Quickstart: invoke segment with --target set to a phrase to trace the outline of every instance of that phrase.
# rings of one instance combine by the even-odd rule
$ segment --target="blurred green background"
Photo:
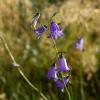
[[[54,84],[54,82],[46,80],[46,77],[48,69],[54,60],[56,55],[53,45],[51,40],[46,38],[49,32],[45,33],[42,38],[38,40],[35,35],[32,31],[30,24],[35,13],[35,8],[39,9],[41,13],[41,17],[40,17],[38,26],[46,24],[50,17],[55,12],[59,12],[54,18],[55,21],[60,24],[64,31],[65,36],[63,38],[59,38],[56,42],[60,51],[65,51],[69,54],[65,54],[68,64],[72,70],[72,73],[70,81],[71,83],[69,90],[71,94],[72,100],[100,100],[100,0],[0,0],[0,32],[3,32],[10,49],[12,52],[17,62],[22,66],[21,68],[30,81],[36,86],[51,100],[69,100],[66,92],[62,93]],[[37,93],[29,86],[18,72],[16,68],[12,67],[12,62],[9,56],[7,51],[5,50],[1,40],[0,41],[0,100],[43,100],[38,93]],[[71,52],[69,49],[70,47],[80,36],[84,36],[85,41],[84,46],[84,52],[79,51],[74,48]]]

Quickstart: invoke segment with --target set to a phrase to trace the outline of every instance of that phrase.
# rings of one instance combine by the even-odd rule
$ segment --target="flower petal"
[[[62,80],[58,79],[56,82],[56,86],[61,89],[62,93],[64,90],[64,82],[63,84]]]
[[[48,79],[52,79],[57,80],[58,79],[57,76],[57,72],[54,64],[49,68],[47,76]]]
[[[61,89],[62,93],[64,91],[64,87],[69,81],[69,77],[64,77],[63,81],[64,79],[64,83],[61,79],[58,79],[56,82],[56,86]]]
[[[61,55],[58,60],[58,71],[61,72],[65,72],[70,70],[67,64],[66,59],[63,55]]]
[[[82,38],[81,38],[77,40],[76,44],[76,48],[80,50],[83,50],[84,39]]]
[[[44,32],[45,32],[47,27],[45,26],[46,25],[42,26],[32,31],[35,32],[39,39],[41,37]]]
[[[50,36],[48,37],[52,36],[51,37],[56,40],[58,37],[63,36],[63,32],[58,25],[57,23],[56,25],[56,23],[52,21],[50,25]]]

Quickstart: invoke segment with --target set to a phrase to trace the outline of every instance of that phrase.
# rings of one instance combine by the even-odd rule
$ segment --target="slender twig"
[[[24,79],[35,91],[39,93],[44,100],[48,100],[46,96],[40,91],[39,90],[39,89],[32,84],[24,74],[20,68],[20,66],[16,61],[8,46],[6,41],[5,40],[3,36],[0,36],[1,39],[3,43],[5,48],[9,54],[10,57],[12,61],[14,66],[17,67],[18,70],[20,74]]]

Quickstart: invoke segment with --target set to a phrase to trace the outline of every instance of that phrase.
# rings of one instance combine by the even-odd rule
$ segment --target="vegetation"
[[[70,64],[71,72],[70,87],[68,88],[71,95],[72,100],[100,100],[100,61],[99,63],[100,57],[100,4],[100,0],[66,0],[0,0],[0,36],[2,32],[10,49],[17,62],[21,65],[21,69],[25,75],[40,91],[44,93],[47,98],[51,100],[67,100],[68,96],[66,92],[61,92],[55,85],[53,81],[49,82],[46,76],[48,69],[51,65],[55,58],[56,54],[51,39],[47,39],[48,31],[41,39],[37,39],[36,35],[32,32],[32,28],[30,24],[32,21],[34,15],[38,8],[41,14],[38,26],[46,24],[46,25],[53,13],[57,12],[56,16],[54,16],[54,20],[58,23],[60,23],[60,25],[64,30],[64,37],[57,40],[56,41],[59,50],[66,51],[65,57],[66,57],[68,64]],[[0,39],[0,100],[42,100],[42,97],[35,91],[31,88],[16,69],[16,67],[13,67],[11,58],[10,58],[8,53],[4,47],[2,42]],[[85,41],[84,46],[84,50],[85,51],[81,52],[75,49],[70,50],[70,48],[77,39],[77,37],[82,37],[80,36],[84,36]]]

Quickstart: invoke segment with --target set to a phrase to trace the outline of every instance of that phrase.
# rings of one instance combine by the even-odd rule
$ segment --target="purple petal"
[[[55,66],[56,65],[53,65],[49,68],[47,76],[48,79],[52,79],[57,80],[57,72]]]
[[[59,30],[59,27],[56,23],[52,21],[50,27],[50,31],[54,31]]]
[[[51,37],[56,40],[58,38],[58,34],[57,31],[53,31],[55,32],[51,32]]]
[[[37,34],[38,38],[42,36],[41,35],[45,32],[47,27],[45,26],[46,25],[42,26],[32,31],[35,32]]]
[[[61,72],[65,72],[70,70],[67,64],[67,63],[65,58],[62,54],[60,58],[59,56],[58,63],[58,71]]]
[[[58,36],[64,36],[63,31],[61,30],[58,31]]]
[[[50,27],[50,36],[48,37],[52,36],[51,37],[56,40],[58,37],[63,36],[63,32],[60,28],[56,23],[52,21]]]
[[[84,39],[82,38],[81,38],[77,40],[76,44],[76,48],[80,50],[83,50]]]
[[[56,86],[61,89],[62,93],[64,91],[64,87],[69,81],[69,77],[64,77],[64,82],[60,79],[59,78],[56,82]],[[64,86],[64,84],[65,84],[65,85]]]
[[[56,86],[61,89],[62,93],[64,90],[64,82],[63,84],[62,80],[58,79],[56,82]]]

